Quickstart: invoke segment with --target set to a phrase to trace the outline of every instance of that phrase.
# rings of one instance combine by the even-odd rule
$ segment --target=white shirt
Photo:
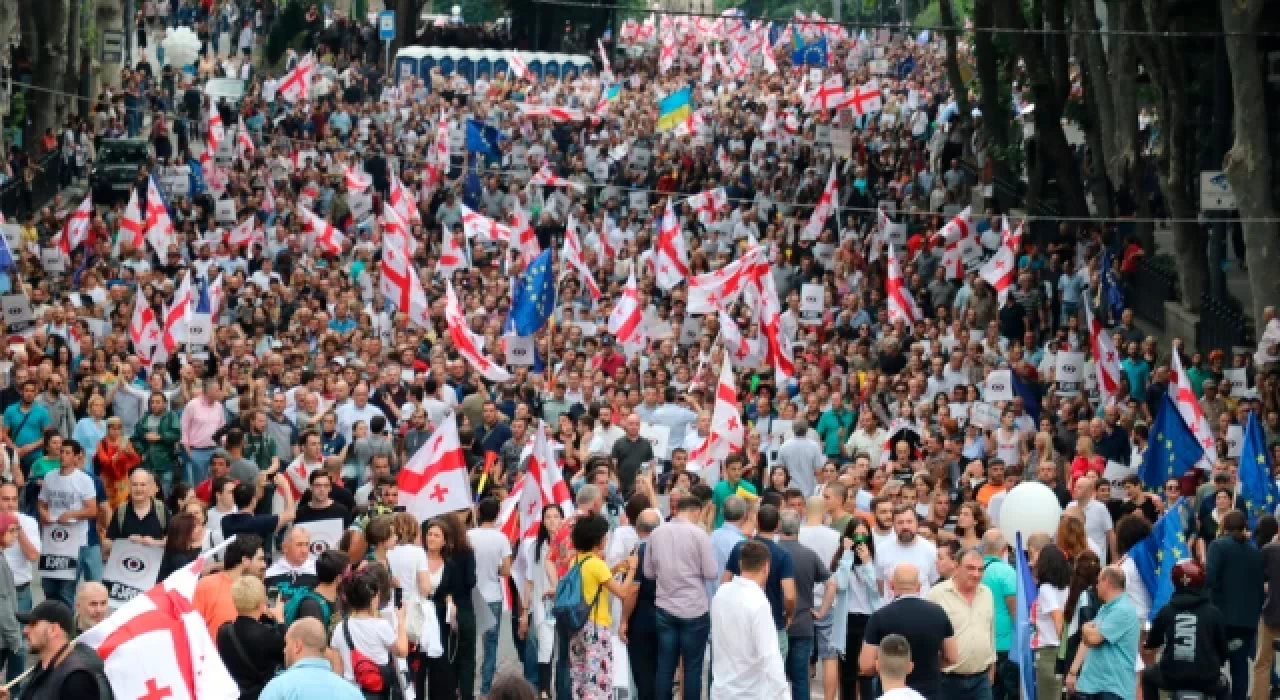
[[[1103,562],[1107,561],[1108,547],[1107,533],[1113,530],[1114,525],[1109,511],[1104,504],[1095,499],[1090,499],[1089,503],[1082,508],[1085,521],[1085,531],[1088,540]],[[1067,507],[1078,505],[1078,501],[1072,501]]]
[[[467,531],[467,538],[474,552],[476,567],[477,589],[489,604],[503,601],[501,570],[503,560],[512,556],[512,549],[509,540],[498,529],[491,527],[481,527]]]
[[[96,500],[96,491],[91,477],[81,469],[76,469],[64,476],[59,469],[45,475],[39,496],[39,500],[47,505],[50,519],[55,521],[65,512],[79,510],[84,507],[84,502]],[[88,537],[88,520],[79,520],[68,528],[75,536]]]
[[[4,550],[4,556],[12,572],[15,586],[21,586],[32,582],[32,561],[27,559],[22,550],[21,543],[15,540],[13,544]],[[38,521],[28,515],[20,513],[15,513],[19,519],[23,532],[37,551],[37,558],[42,546],[42,541]]]
[[[798,535],[798,541],[815,552],[819,559],[825,566],[830,567],[836,552],[841,546],[841,534],[830,527],[822,525],[815,526],[805,525],[800,528]],[[815,601],[821,601],[824,591],[824,583],[815,583],[813,595]]]
[[[421,596],[418,588],[417,579],[418,572],[427,570],[428,564],[425,551],[419,546],[411,544],[400,544],[387,552],[387,559],[391,575],[398,580],[403,591],[404,601],[410,603],[418,600]]]
[[[894,568],[899,564],[906,563],[914,565],[919,573],[921,588],[919,595],[924,596],[939,577],[936,566],[936,546],[918,535],[911,544],[905,546],[900,544],[896,536],[889,540],[876,542],[876,563],[880,580],[891,581]],[[890,588],[886,587],[884,599],[886,603],[895,598]]]
[[[337,624],[332,632],[330,646],[339,652],[343,667],[343,676],[346,680],[354,682],[354,671],[351,656],[351,650],[346,641],[344,627],[348,628],[355,647],[376,664],[385,665],[390,659],[390,649],[396,642],[396,632],[392,623],[382,617],[372,618],[347,618],[347,622]]]
[[[753,581],[737,576],[728,583],[720,586],[711,603],[712,686],[710,696],[712,700],[760,699],[769,700],[789,696],[789,690],[777,635],[768,601],[762,589]]]
[[[350,443],[352,439],[352,427],[356,422],[363,421],[367,427],[374,416],[382,416],[383,412],[378,407],[368,403],[362,408],[356,406],[355,401],[348,401],[338,408],[335,412],[337,420],[339,433]]]
[[[893,689],[881,695],[878,700],[925,700],[925,698],[912,688],[906,686]]]

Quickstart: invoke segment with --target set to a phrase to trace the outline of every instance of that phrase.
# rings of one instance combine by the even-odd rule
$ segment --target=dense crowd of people
[[[627,687],[639,698],[883,698],[1016,699],[1029,678],[1041,698],[1152,699],[1175,688],[1236,700],[1271,696],[1273,643],[1280,634],[1278,523],[1242,495],[1238,463],[1244,427],[1257,416],[1272,465],[1280,454],[1279,324],[1268,310],[1258,354],[1200,354],[1145,334],[1118,296],[1140,248],[1112,225],[1064,225],[1034,237],[980,202],[986,150],[979,113],[959,114],[936,42],[883,30],[859,35],[804,17],[779,34],[743,18],[666,17],[630,24],[618,39],[654,50],[583,74],[388,75],[344,49],[290,57],[285,74],[254,74],[255,13],[228,3],[179,4],[182,21],[245,25],[238,41],[208,43],[192,77],[143,59],[87,121],[47,145],[88,168],[96,140],[147,133],[156,150],[125,199],[98,204],[79,226],[73,203],[57,200],[16,226],[0,287],[28,299],[34,322],[10,327],[1,374],[0,655],[18,697],[110,697],[112,682],[91,650],[70,642],[128,599],[106,571],[123,542],[156,550],[160,582],[213,554],[190,598],[242,698],[606,698]],[[1201,465],[1150,490],[1139,469],[1167,394],[1195,416]],[[474,506],[421,518],[420,464],[449,425]],[[1019,576],[1014,533],[1000,526],[1007,493],[1031,481],[1049,488],[1063,513],[1055,529],[1024,540],[1029,575]],[[1131,555],[1168,511],[1177,517],[1187,556],[1164,574],[1172,593],[1160,606]],[[534,302],[544,318],[520,334],[508,322],[548,249],[556,294]],[[730,290],[706,313],[706,282],[744,262],[776,303]],[[525,509],[544,441],[552,446],[559,486]],[[239,103],[203,96],[203,80],[228,75],[248,78]],[[828,41],[828,66],[791,65],[793,43]],[[659,103],[688,86],[692,97],[673,129]],[[1034,595],[1029,637],[1019,631],[1019,592]],[[708,458],[727,427],[742,431],[742,443]],[[63,245],[65,271],[50,271],[41,252]],[[1017,270],[993,282],[988,270],[1004,254]],[[858,88],[871,85],[879,107],[863,113]],[[616,310],[629,303],[639,321],[620,330]],[[515,655],[520,673],[500,673],[500,660]],[[833,76],[850,90],[830,102]],[[214,325],[197,341],[201,313]]]

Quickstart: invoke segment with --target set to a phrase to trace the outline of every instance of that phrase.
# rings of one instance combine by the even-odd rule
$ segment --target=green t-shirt
[[[43,457],[36,461],[32,467],[29,479],[41,479],[49,473],[60,469],[60,462],[59,458]]]
[[[1015,570],[1005,560],[992,556],[985,556],[984,561],[984,572],[982,581],[992,592],[995,616],[995,647],[997,652],[1008,652],[1011,647],[1014,625],[1006,599],[1016,597],[1017,577]]]
[[[740,479],[736,485],[731,485],[727,480],[723,479],[716,483],[713,489],[713,502],[716,508],[714,527],[719,528],[724,522],[724,503],[728,497],[735,495],[757,497],[758,495],[755,488],[750,482]]]

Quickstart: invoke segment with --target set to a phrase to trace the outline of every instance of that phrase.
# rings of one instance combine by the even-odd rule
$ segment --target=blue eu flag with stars
[[[1035,623],[1032,608],[1038,594],[1038,588],[1031,572],[1023,545],[1022,534],[1018,532],[1015,536],[1015,558],[1017,574],[1015,636],[1016,642],[1009,652],[1009,660],[1019,665],[1019,679],[1023,700],[1037,700],[1035,656],[1031,644]]]
[[[463,203],[472,210],[477,210],[481,208],[482,198],[482,184],[479,172],[479,163],[473,160],[467,168],[463,183]]]
[[[1168,478],[1179,478],[1194,466],[1203,454],[1203,449],[1183,419],[1169,394],[1165,391],[1149,432],[1149,442],[1138,469],[1138,473],[1146,489],[1158,489]]]
[[[1248,422],[1245,427],[1239,461],[1238,477],[1240,485],[1240,497],[1244,501],[1249,529],[1253,529],[1261,515],[1274,514],[1280,502],[1280,490],[1271,476],[1271,466],[1268,459],[1264,433],[1255,412],[1250,412]]]
[[[1173,591],[1172,570],[1177,562],[1191,557],[1185,533],[1185,528],[1182,518],[1182,502],[1180,498],[1155,524],[1150,535],[1133,546],[1126,555],[1132,560],[1139,575],[1151,598],[1150,618],[1154,618],[1169,600]]]
[[[1122,286],[1113,266],[1113,257],[1109,250],[1104,248],[1102,252],[1102,259],[1100,263],[1100,286],[1101,296],[1100,303],[1102,307],[1108,310],[1112,319],[1119,319],[1125,307],[1125,300]]]
[[[552,270],[552,250],[548,249],[537,256],[522,274],[515,287],[509,321],[510,325],[519,336],[530,336],[546,324],[556,305],[555,279]]]
[[[466,147],[469,152],[483,156],[492,162],[500,161],[502,156],[498,145],[503,137],[500,131],[490,124],[472,119],[468,119],[466,123]]]

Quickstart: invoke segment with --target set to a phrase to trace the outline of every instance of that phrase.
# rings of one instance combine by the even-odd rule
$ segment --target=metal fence
[[[1165,302],[1178,300],[1178,287],[1176,271],[1144,257],[1137,258],[1135,272],[1127,279],[1126,301],[1137,316],[1161,331],[1166,328],[1165,309]]]
[[[1200,317],[1197,326],[1197,336],[1196,349],[1206,355],[1214,349],[1221,349],[1229,356],[1233,348],[1247,346],[1247,314],[1241,304],[1232,298],[1217,297],[1204,293],[1201,297]]]
[[[17,222],[25,219],[28,214],[42,206],[56,195],[60,189],[62,177],[62,157],[55,151],[36,163],[36,170],[29,189],[23,182],[21,173],[14,172],[14,178],[0,187],[0,210],[8,221]]]

